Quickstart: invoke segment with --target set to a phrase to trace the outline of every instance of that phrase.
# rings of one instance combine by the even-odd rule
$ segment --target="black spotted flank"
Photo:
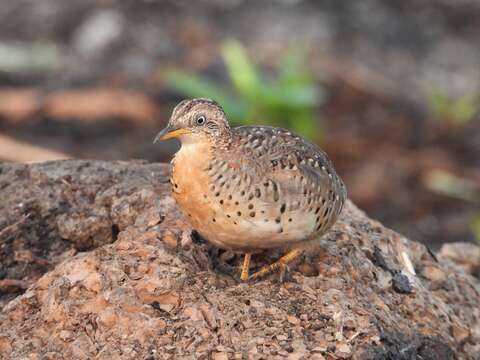
[[[278,186],[274,181],[273,183],[273,198],[275,202],[279,201],[280,196],[278,188]]]

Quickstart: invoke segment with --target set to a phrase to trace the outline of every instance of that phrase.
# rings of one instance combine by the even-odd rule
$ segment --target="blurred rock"
[[[21,199],[36,204],[37,210],[9,238],[19,231],[38,232],[37,228],[50,224],[49,232],[39,233],[39,243],[47,235],[52,247],[66,236],[74,247],[87,247],[90,251],[74,255],[66,247],[64,256],[58,251],[48,258],[56,265],[24,293],[7,303],[0,313],[0,359],[164,359],[191,358],[233,359],[238,358],[301,359],[311,357],[317,359],[391,359],[403,348],[409,358],[439,359],[474,358],[480,338],[478,304],[480,300],[480,283],[448,261],[436,262],[424,246],[411,241],[369,219],[349,201],[337,224],[321,241],[321,249],[313,249],[307,258],[318,272],[290,270],[286,282],[278,283],[276,275],[254,283],[240,283],[232,276],[212,269],[215,262],[210,246],[204,242],[183,240],[191,231],[179,213],[170,194],[167,165],[132,162],[63,161],[31,165],[0,164],[0,189],[3,201],[11,207]],[[380,283],[379,274],[405,271],[402,253],[407,254],[414,268],[424,276],[411,275],[408,280],[413,292],[402,293]],[[369,259],[374,253],[383,259],[382,265]],[[3,269],[15,265],[0,258]],[[0,223],[4,215],[13,216],[8,211],[0,210]],[[263,262],[260,254],[253,262],[261,266]],[[116,225],[115,231],[107,231],[111,223]]]
[[[452,261],[463,268],[466,272],[480,278],[480,248],[478,245],[471,243],[448,243],[443,245],[439,253],[441,257],[448,259]]]
[[[446,279],[446,275],[444,271],[439,268],[438,266],[433,265],[429,265],[425,267],[424,267],[422,271],[422,275],[426,277],[428,279],[433,282],[441,282],[445,280]]]
[[[74,45],[77,52],[83,56],[88,57],[97,56],[107,50],[120,36],[123,30],[124,24],[124,20],[123,16],[120,12],[113,10],[99,9],[93,11],[76,30],[74,37]]]

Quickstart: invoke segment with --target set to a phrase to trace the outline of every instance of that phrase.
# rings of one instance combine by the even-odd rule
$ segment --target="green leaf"
[[[442,117],[447,117],[448,113],[449,113],[449,109],[451,106],[451,100],[442,92],[438,90],[434,90],[431,95],[429,101],[429,106],[431,110],[431,111],[435,116]]]
[[[446,93],[436,90],[431,95],[429,104],[431,111],[435,117],[446,120],[455,125],[459,125],[464,124],[474,119],[476,114],[480,111],[480,96],[475,94],[466,94],[457,99],[451,99]]]
[[[314,86],[303,86],[301,87],[271,87],[263,92],[262,100],[273,106],[285,106],[292,108],[314,107],[320,103],[320,94]]]
[[[480,243],[480,214],[476,214],[472,220],[470,226],[473,233],[476,241],[479,243]]]
[[[294,46],[289,48],[287,52],[281,57],[279,64],[279,73],[278,84],[285,86],[288,85],[312,85],[311,77],[309,77],[307,72],[303,68],[302,63],[305,58],[306,52],[304,48],[299,46]]]
[[[261,87],[261,79],[260,81],[255,65],[250,60],[244,47],[237,42],[232,40],[225,42],[222,48],[222,55],[230,78],[235,88],[241,95],[250,100],[255,99]]]
[[[176,70],[172,70],[165,73],[165,78],[167,85],[174,89],[179,93],[185,96],[194,98],[197,97],[204,97],[213,99],[219,103],[224,109],[228,116],[235,122],[237,122],[245,116],[246,110],[245,104],[232,98],[225,89],[206,79],[195,74],[183,71]]]
[[[480,109],[480,102],[478,96],[468,95],[463,96],[455,102],[452,107],[452,122],[458,124],[462,124],[468,122],[473,119],[476,114]]]
[[[318,139],[320,135],[319,129],[311,111],[305,110],[301,112],[295,112],[293,116],[289,119],[288,123],[288,127],[307,138],[312,139]]]

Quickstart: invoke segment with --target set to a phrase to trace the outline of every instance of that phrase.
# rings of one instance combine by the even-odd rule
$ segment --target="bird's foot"
[[[241,281],[247,281],[249,278],[249,271],[251,258],[251,254],[250,253],[246,253],[244,257],[244,259],[242,267],[241,275],[240,277]]]
[[[303,248],[296,248],[291,250],[275,262],[269,265],[264,266],[260,270],[253,274],[247,279],[251,280],[255,280],[263,277],[269,274],[281,270],[280,277],[281,281],[282,281],[288,269],[288,264],[289,264],[303,254],[304,250]]]

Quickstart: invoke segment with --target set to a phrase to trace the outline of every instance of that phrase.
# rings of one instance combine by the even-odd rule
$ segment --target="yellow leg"
[[[248,280],[249,276],[249,270],[250,266],[251,254],[250,253],[246,253],[244,257],[244,260],[242,268],[241,276],[241,280],[244,281]]]
[[[249,279],[257,279],[263,277],[280,269],[284,267],[300,256],[304,252],[304,248],[296,248],[291,250],[274,263],[267,265],[263,267],[257,272],[253,274]]]

